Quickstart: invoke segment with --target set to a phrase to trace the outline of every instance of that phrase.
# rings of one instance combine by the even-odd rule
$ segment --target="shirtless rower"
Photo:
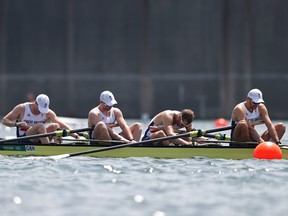
[[[193,130],[192,123],[194,119],[194,112],[190,109],[185,109],[181,111],[182,112],[175,110],[166,110],[159,113],[152,119],[148,126],[142,139],[143,141],[146,140],[163,137],[169,136],[173,136],[180,132],[182,131],[180,129],[185,129],[181,132],[188,132]],[[162,141],[163,145],[170,145],[172,140],[173,144],[184,145],[192,145],[192,138],[188,137],[186,138],[179,138],[168,141]],[[158,129],[161,128],[161,130]]]

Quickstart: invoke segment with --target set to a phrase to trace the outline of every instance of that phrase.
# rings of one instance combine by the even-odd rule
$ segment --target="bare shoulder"
[[[159,119],[161,119],[169,117],[167,110],[166,110],[164,111],[163,111],[155,115],[154,120],[157,121]]]
[[[261,103],[258,105],[258,109],[267,109],[265,105],[266,104]]]
[[[3,118],[13,119],[22,118],[25,112],[25,103],[22,103],[17,105]]]
[[[172,117],[169,111],[170,110],[166,110],[160,113],[160,115],[164,118],[171,118]]]
[[[165,110],[167,111],[162,111],[164,112],[160,113],[160,117],[164,123],[164,121],[168,122],[166,121],[170,122],[173,122],[173,114],[172,116],[170,110]]]
[[[98,107],[95,107],[89,111],[88,115],[98,115],[99,111],[100,110],[96,108]]]
[[[266,108],[265,104],[262,103],[258,105],[258,109],[261,116],[262,115],[268,114],[267,108]]]
[[[240,103],[236,105],[233,110],[232,113],[231,119],[235,121],[237,121],[243,119],[245,115],[245,110],[242,104],[243,103]]]
[[[25,103],[21,103],[21,104],[16,105],[12,111],[12,112],[17,113],[23,113],[24,115],[25,109]]]
[[[115,107],[113,107],[114,112],[122,113],[122,112],[119,108]]]
[[[238,103],[234,108],[233,111],[237,111],[235,112],[240,111],[244,111],[244,107],[243,107],[242,103]]]
[[[51,119],[52,120],[56,118],[57,116],[55,112],[53,110],[49,109],[47,114],[46,115],[46,119]]]
[[[122,112],[119,108],[113,107],[113,111],[116,117],[123,116]]]

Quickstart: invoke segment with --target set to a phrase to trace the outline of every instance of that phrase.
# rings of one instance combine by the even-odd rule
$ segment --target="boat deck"
[[[101,157],[127,158],[130,157],[142,157],[165,158],[180,158],[203,157],[213,158],[234,159],[244,159],[253,158],[253,154],[254,148],[244,148],[216,146],[206,146],[184,147],[127,147],[100,152],[89,154],[85,154],[86,156]],[[102,146],[80,145],[23,145],[12,144],[8,145],[0,145],[0,155],[17,156],[50,156],[62,154],[68,154],[100,148],[106,148]],[[283,159],[288,159],[288,150],[282,149]]]

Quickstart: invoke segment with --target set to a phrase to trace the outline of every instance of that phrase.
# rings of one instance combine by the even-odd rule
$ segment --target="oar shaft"
[[[226,140],[230,141],[231,139],[231,137],[225,134],[221,134],[220,133],[216,134],[205,134],[204,137],[213,138],[217,139],[218,140]]]
[[[227,127],[222,127],[213,129],[205,130],[199,130],[188,132],[190,136],[190,137],[194,137],[199,136],[197,137],[204,136],[209,133],[212,133],[222,131],[229,130],[233,128],[233,126],[225,126]],[[186,134],[185,132],[184,136]]]
[[[207,143],[223,143],[234,144],[238,144],[239,146],[246,145],[254,145],[256,146],[260,143],[251,141],[249,142],[247,142],[249,141],[245,142],[231,141],[227,140],[204,140],[200,142]]]
[[[193,137],[200,136],[203,134],[211,133],[226,130],[228,130],[232,128],[232,126],[227,126],[229,127],[224,127],[207,130],[203,130],[193,131],[187,133],[179,134],[171,136],[162,137],[149,140],[147,140],[139,142],[128,143],[112,146],[94,149],[85,151],[68,154],[63,155],[63,158],[70,157],[78,156],[80,155],[93,153],[105,151],[122,148],[132,146],[145,144],[159,142],[180,138],[187,137]],[[57,156],[54,157],[57,158]]]
[[[90,142],[101,143],[118,144],[122,144],[126,142],[119,140],[107,140],[91,139],[76,139],[70,138],[72,139],[68,138],[61,138],[61,141],[66,141],[81,142]]]
[[[223,127],[211,129],[203,131],[202,132],[203,136],[204,135],[208,133],[212,133],[221,131],[230,130],[235,126],[225,126],[227,127]]]
[[[90,127],[86,128],[71,130],[60,130],[48,133],[42,134],[38,134],[26,136],[20,137],[9,139],[4,140],[0,140],[0,143],[4,143],[16,141],[32,139],[45,137],[52,136],[61,136],[65,135],[66,136],[72,133],[82,132],[85,131],[89,131],[93,129]]]

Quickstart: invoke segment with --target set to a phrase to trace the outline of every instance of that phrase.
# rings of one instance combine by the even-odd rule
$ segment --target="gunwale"
[[[100,157],[125,158],[134,157],[141,157],[164,158],[170,159],[175,158],[181,158],[204,157],[210,158],[233,159],[246,159],[253,158],[254,147],[241,147],[215,146],[207,145],[209,146],[190,146],[192,147],[174,146],[165,147],[163,146],[139,146],[127,147],[94,153],[85,155],[85,156]],[[0,144],[0,155],[11,156],[19,156],[23,157],[30,156],[50,156],[62,154],[69,154],[98,148],[102,148],[105,146],[95,145],[88,145],[78,144],[62,144],[61,145],[49,144],[46,145],[40,144],[27,145],[23,144]],[[282,153],[283,159],[288,159],[288,150],[282,149]]]

